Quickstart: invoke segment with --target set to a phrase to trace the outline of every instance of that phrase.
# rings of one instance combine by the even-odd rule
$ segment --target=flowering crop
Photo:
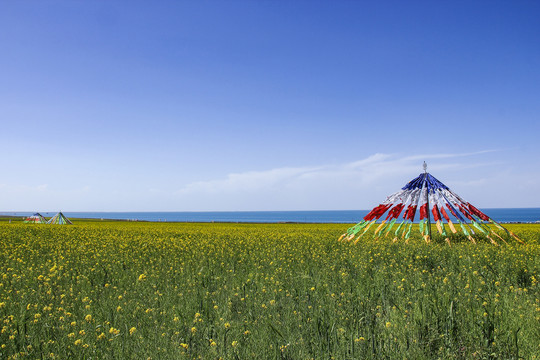
[[[451,247],[440,244],[426,245],[420,237],[407,243],[367,239],[356,244],[335,241],[347,226],[340,224],[186,224],[78,221],[76,225],[68,227],[10,224],[0,224],[0,358],[96,358],[103,359],[136,358],[170,359],[247,358],[305,359],[316,358],[539,358],[540,352],[540,225],[508,225],[528,245],[491,245],[454,241]]]

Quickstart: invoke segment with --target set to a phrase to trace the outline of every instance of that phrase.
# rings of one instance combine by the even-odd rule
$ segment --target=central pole
[[[431,239],[431,227],[430,214],[429,193],[428,179],[427,166],[426,162],[424,161],[423,165],[424,173],[424,183],[427,189],[426,193],[427,213],[427,221],[428,235],[430,241]]]

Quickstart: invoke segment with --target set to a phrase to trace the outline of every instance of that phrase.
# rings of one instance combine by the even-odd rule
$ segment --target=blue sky
[[[0,4],[0,148],[3,154],[0,181],[0,211],[146,211],[370,209],[422,171],[422,162],[427,160],[429,172],[477,207],[540,207],[540,21],[540,3],[532,1],[261,1],[5,1]]]

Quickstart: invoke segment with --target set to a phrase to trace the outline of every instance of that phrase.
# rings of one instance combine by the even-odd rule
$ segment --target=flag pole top
[[[427,165],[425,161],[423,163],[423,169],[426,174],[427,172]]]

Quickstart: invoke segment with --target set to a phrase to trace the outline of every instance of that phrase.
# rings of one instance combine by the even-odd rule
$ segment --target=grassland
[[[496,359],[540,359],[540,225],[513,225],[507,226],[529,244],[495,246],[485,243],[475,245],[454,238],[452,247],[442,244],[425,245],[421,239],[413,239],[408,243],[363,239],[356,245],[336,241],[348,225],[310,224],[186,224],[107,222],[79,222],[73,226],[27,225],[2,222],[0,226],[0,359],[30,358],[87,359],[251,359]]]

